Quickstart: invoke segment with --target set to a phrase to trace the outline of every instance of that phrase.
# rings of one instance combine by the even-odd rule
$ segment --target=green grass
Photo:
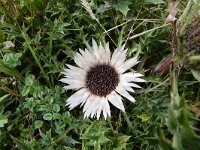
[[[200,1],[196,0],[194,5],[193,0],[187,1],[179,1],[177,16],[180,25],[173,29],[174,23],[165,24],[165,20],[168,14],[166,1],[158,0],[118,0],[112,1],[96,0],[88,1],[93,13],[89,12],[80,1],[64,0],[0,0],[0,144],[0,150],[14,149],[31,150],[38,150],[42,149],[49,150],[71,150],[75,149],[92,150],[119,150],[128,149],[155,150],[159,149],[168,150],[200,150],[199,139],[199,98],[200,94],[199,85],[200,72],[199,67],[199,55],[191,55],[186,52],[184,37],[187,27],[200,8]],[[104,120],[83,119],[82,109],[77,107],[71,111],[66,107],[66,100],[73,92],[64,90],[62,83],[58,81],[62,77],[61,73],[66,63],[74,65],[73,58],[79,48],[90,48],[92,38],[99,42],[109,42],[112,51],[125,42],[128,49],[128,58],[137,56],[141,62],[134,69],[144,74],[148,82],[142,85],[143,89],[137,91],[134,95],[137,102],[133,104],[124,100],[126,113],[123,113],[111,106],[111,118]],[[157,66],[167,67],[160,62],[174,51],[174,61],[164,73],[155,73],[154,71]],[[12,41],[16,46],[7,49],[4,45],[4,41]],[[173,31],[180,31],[176,36]]]

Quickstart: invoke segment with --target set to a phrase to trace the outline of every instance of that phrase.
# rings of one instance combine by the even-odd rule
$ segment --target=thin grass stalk
[[[161,28],[168,26],[170,24],[164,24],[164,25],[157,27],[151,29],[140,33],[132,36],[128,39],[131,40],[135,38],[139,37],[143,35],[154,31]]]
[[[126,44],[131,34],[132,33],[141,25],[146,21],[143,20],[134,30],[133,28],[135,24],[135,22],[132,24],[131,29],[127,36],[125,43]],[[141,7],[136,17],[137,19],[141,11]]]

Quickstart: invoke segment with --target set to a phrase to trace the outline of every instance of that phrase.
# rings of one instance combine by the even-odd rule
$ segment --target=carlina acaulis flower
[[[200,53],[200,14],[197,14],[199,15],[195,16],[193,20],[189,25],[186,31],[186,47],[188,51],[193,51],[195,53]]]
[[[80,49],[75,55],[74,60],[77,66],[73,66],[67,63],[66,67],[63,72],[64,76],[60,81],[67,84],[67,85],[63,87],[67,90],[78,90],[67,99],[67,105],[69,106],[70,110],[74,108],[79,105],[83,106],[84,118],[88,117],[100,119],[101,112],[106,120],[106,118],[111,115],[110,107],[109,102],[117,108],[124,112],[125,110],[124,105],[123,107],[122,99],[127,99],[134,103],[135,99],[128,93],[131,92],[135,93],[133,88],[142,88],[134,82],[147,82],[141,78],[143,75],[134,71],[127,71],[139,62],[136,57],[126,60],[127,49],[124,50],[125,46],[124,44],[121,48],[116,48],[112,54],[109,47],[109,43],[97,45],[96,41],[92,39],[92,46],[91,50],[84,50]]]

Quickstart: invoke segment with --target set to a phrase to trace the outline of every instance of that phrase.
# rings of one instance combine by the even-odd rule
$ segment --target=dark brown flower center
[[[114,68],[112,66],[104,64],[100,64],[93,67],[87,72],[86,81],[86,85],[88,89],[89,89],[92,94],[100,96],[105,96],[111,93],[117,86],[119,82],[119,78],[118,74]]]

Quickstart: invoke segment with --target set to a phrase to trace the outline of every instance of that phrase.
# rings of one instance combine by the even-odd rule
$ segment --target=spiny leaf
[[[190,150],[198,150],[200,149],[200,145],[199,140],[200,142],[200,137],[195,134],[192,130],[193,129],[189,128],[182,127],[180,130],[180,137],[184,148]]]
[[[129,5],[132,3],[129,1],[124,1],[122,0],[118,2],[115,7],[117,11],[118,9],[125,17],[130,9],[129,8]]]
[[[146,114],[142,114],[138,116],[137,117],[143,120],[141,121],[144,122],[145,122],[149,120],[150,118],[150,116]]]

